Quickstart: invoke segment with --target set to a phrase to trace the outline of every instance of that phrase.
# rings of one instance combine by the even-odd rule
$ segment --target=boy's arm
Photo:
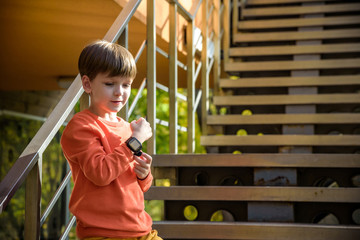
[[[70,125],[68,125],[62,136],[61,143],[64,153],[68,160],[77,164],[78,164],[85,176],[87,178],[96,185],[100,186],[104,186],[109,184],[128,169],[132,160],[133,156],[132,152],[128,148],[125,143],[115,148],[113,153],[108,154],[104,151],[104,147],[100,143],[99,138],[101,133],[89,125],[74,122]]]

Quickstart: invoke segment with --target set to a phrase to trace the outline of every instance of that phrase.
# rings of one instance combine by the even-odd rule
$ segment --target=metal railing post
[[[188,122],[188,126],[187,130],[188,130],[187,136],[188,140],[188,153],[193,153],[195,149],[195,112],[194,108],[195,88],[194,80],[195,62],[195,50],[193,38],[194,32],[194,20],[190,19],[188,22],[186,30],[187,55],[187,96],[188,118],[187,116]]]
[[[238,24],[239,12],[238,8],[239,8],[238,2],[237,0],[233,0],[232,9],[233,14],[232,17],[232,33],[231,33],[233,36],[238,33]],[[234,41],[234,39],[231,40]]]
[[[208,31],[207,18],[208,10],[207,8],[208,4],[208,0],[203,0],[202,5],[202,36],[203,34],[202,43],[202,48],[201,61],[202,65],[201,76],[202,95],[201,118],[202,135],[207,135],[207,118],[209,107],[209,77],[207,69],[209,64],[207,51],[208,45]]]
[[[41,206],[41,189],[42,161],[42,157],[40,156],[37,162],[30,172],[26,179],[25,192],[25,219],[24,240],[36,240],[40,239],[40,228]]]
[[[147,118],[153,131],[153,137],[147,141],[147,152],[150,154],[156,154],[156,32],[155,9],[155,0],[148,0],[147,3],[147,64]]]
[[[124,30],[121,34],[117,42],[120,45],[128,49],[128,24],[124,29]],[[124,107],[120,110],[119,115],[122,118],[126,121],[128,121],[129,116],[128,113],[129,106],[129,102],[127,102]]]
[[[213,24],[214,34],[214,62],[213,67],[214,85],[213,90],[214,88],[214,94],[218,95],[219,91],[220,70],[221,61],[220,52],[220,4],[220,0],[214,0]]]
[[[224,0],[224,4],[223,23],[223,28],[224,32],[223,39],[223,48],[224,60],[224,64],[228,62],[229,62],[229,55],[230,37],[230,0]]]
[[[169,153],[178,153],[178,139],[177,141],[178,136],[177,132],[178,118],[177,90],[178,85],[177,56],[177,4],[171,2],[169,5],[169,39],[169,106],[170,111],[169,120],[169,127],[170,139]]]

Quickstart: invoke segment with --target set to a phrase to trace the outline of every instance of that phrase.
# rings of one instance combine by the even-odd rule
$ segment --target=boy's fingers
[[[149,160],[143,157],[135,156],[134,155],[134,160],[142,166],[147,166],[145,165],[149,164]]]
[[[135,165],[134,170],[135,171],[142,172],[146,172],[147,170],[147,168],[143,166],[139,165]]]
[[[144,152],[142,152],[142,155],[140,156],[142,156],[146,159],[148,163],[151,163],[152,161],[152,157],[148,154]]]
[[[138,123],[139,122],[144,120],[143,116],[142,118],[141,116],[136,122]]]

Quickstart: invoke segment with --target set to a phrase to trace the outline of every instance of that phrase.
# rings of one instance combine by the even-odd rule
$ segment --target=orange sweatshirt
[[[71,167],[74,184],[69,206],[71,212],[77,217],[77,234],[79,238],[92,237],[105,237],[126,238],[143,236],[151,232],[152,222],[151,218],[144,210],[144,193],[150,188],[153,178],[151,173],[143,180],[139,180],[133,170],[134,166],[133,154],[127,147],[125,142],[132,134],[129,123],[119,118],[120,122],[111,122],[100,118],[88,110],[84,110],[74,116],[65,129],[61,139],[61,145],[65,156]]]

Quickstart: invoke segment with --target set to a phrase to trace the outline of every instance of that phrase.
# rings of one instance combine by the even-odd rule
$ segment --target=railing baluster
[[[170,111],[169,116],[169,125],[170,139],[169,153],[178,153],[178,142],[177,140],[178,136],[177,132],[178,118],[177,89],[178,85],[178,81],[177,74],[178,76],[177,65],[177,5],[174,3],[170,3],[169,6],[169,40],[169,106]]]
[[[238,31],[238,17],[239,13],[238,8],[238,0],[233,0],[233,5],[232,10],[233,8],[232,23],[232,34],[234,37],[235,33],[236,35]],[[234,39],[233,40],[234,42]]]
[[[215,10],[213,14],[214,34],[214,67],[213,71],[214,79],[213,85],[214,84],[213,90],[214,88],[214,94],[218,94],[219,90],[218,83],[219,83],[220,75],[220,66],[221,62],[220,55],[220,0],[214,0],[214,6]]]
[[[127,24],[120,36],[117,42],[120,45],[127,49],[128,49],[128,26]],[[129,107],[129,102],[127,101],[124,107],[119,111],[118,115],[126,121],[128,121],[129,117],[128,113]]]
[[[76,220],[75,216],[72,216],[72,217],[66,227],[65,230],[62,235],[59,239],[59,240],[63,240],[68,239],[68,235],[71,230],[71,229],[74,224]]]
[[[156,32],[155,9],[155,0],[148,0],[147,3],[147,42],[147,90],[148,88],[147,97],[147,118],[153,131],[153,136],[147,142],[147,152],[150,154],[156,154]]]
[[[194,101],[195,89],[194,78],[195,60],[194,62],[195,55],[194,51],[195,51],[193,38],[194,32],[194,21],[190,20],[187,25],[186,32],[187,54],[187,90],[188,118],[187,116],[188,122],[188,137],[187,135],[188,143],[188,153],[193,153],[195,149],[195,118]]]
[[[47,217],[50,213],[53,207],[56,203],[58,199],[61,195],[64,189],[68,186],[70,186],[67,184],[71,181],[70,180],[72,174],[71,171],[68,171],[65,177],[62,181],[59,187],[55,193],[53,197],[50,201],[43,214],[40,221],[40,226],[42,226],[45,221]]]
[[[224,19],[223,26],[224,33],[223,42],[223,47],[222,45],[224,56],[224,64],[228,62],[229,62],[229,56],[230,38],[230,0],[224,0],[223,2],[224,6],[223,21]]]
[[[208,40],[207,38],[208,34],[207,15],[207,9],[208,1],[204,0],[202,4],[202,31],[203,35],[202,44],[202,50],[201,59],[202,69],[201,74],[202,90],[202,94],[201,119],[202,135],[207,135],[207,116],[209,108],[209,75],[207,74],[208,64],[208,58],[207,54]]]
[[[25,205],[25,221],[24,240],[38,240],[40,237],[40,225],[41,203],[41,183],[42,161],[42,157],[40,156],[37,162],[28,175],[26,179]]]

